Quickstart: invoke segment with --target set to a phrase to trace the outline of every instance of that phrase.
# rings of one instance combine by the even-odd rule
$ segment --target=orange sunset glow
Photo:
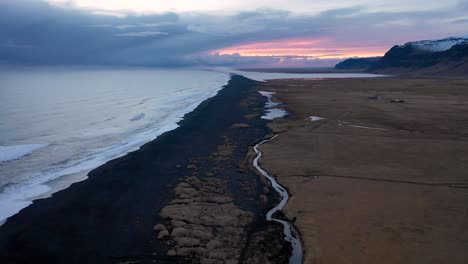
[[[250,43],[228,47],[214,52],[223,55],[228,55],[237,54],[248,57],[263,56],[294,56],[307,57],[315,59],[337,59],[353,57],[365,57],[382,56],[388,49],[388,47],[376,46],[351,45],[338,45],[331,40],[321,38],[323,39],[291,39],[272,41]]]

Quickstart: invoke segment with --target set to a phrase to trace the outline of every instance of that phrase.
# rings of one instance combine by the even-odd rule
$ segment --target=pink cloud
[[[262,42],[258,42],[236,45],[213,51],[213,53],[217,52],[222,55],[237,54],[248,57],[257,56],[296,56],[307,57],[313,59],[338,59],[352,57],[364,57],[381,56],[390,48],[385,45],[380,45],[373,43],[344,43],[325,38],[309,39],[308,38],[300,39],[295,38],[293,39],[284,39]]]

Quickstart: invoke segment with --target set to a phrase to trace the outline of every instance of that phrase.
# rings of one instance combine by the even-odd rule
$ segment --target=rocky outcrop
[[[202,178],[192,176],[187,178],[176,186],[175,190],[176,198],[160,211],[161,217],[167,220],[168,224],[163,228],[159,225],[154,228],[159,230],[158,239],[168,239],[168,243],[172,246],[166,255],[199,260],[200,263],[238,263],[243,247],[246,243],[246,227],[252,222],[254,217],[252,213],[241,209],[233,203],[232,197],[226,190],[226,181],[212,177]],[[167,237],[160,233],[165,231],[171,234]]]

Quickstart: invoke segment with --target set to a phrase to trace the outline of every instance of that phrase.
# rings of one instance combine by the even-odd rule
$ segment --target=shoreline
[[[187,114],[176,129],[165,133],[131,153],[108,162],[90,172],[87,179],[54,194],[50,198],[38,200],[9,219],[0,229],[0,260],[4,263],[29,263],[33,261],[52,263],[120,263],[127,261],[170,263],[174,261],[186,262],[192,258],[209,259],[216,256],[184,249],[175,236],[172,215],[163,215],[173,205],[181,206],[190,212],[203,209],[208,202],[178,203],[178,186],[185,184],[193,177],[216,182],[221,180],[225,189],[222,206],[235,208],[250,215],[251,219],[237,229],[246,246],[237,245],[238,249],[231,248],[226,252],[233,251],[239,253],[229,257],[247,260],[267,258],[275,261],[267,263],[283,263],[288,257],[288,245],[284,243],[278,226],[266,223],[264,216],[276,197],[264,185],[257,175],[246,167],[246,157],[251,143],[269,132],[265,121],[260,119],[265,99],[253,89],[259,83],[240,76],[233,76],[228,84],[215,96],[204,101],[193,111]],[[168,229],[172,228],[171,236],[158,239],[158,233],[153,228],[162,222]],[[272,244],[278,249],[273,252],[268,252]],[[199,248],[207,241],[198,240]],[[194,219],[187,219],[184,223],[189,224]],[[233,226],[239,226],[234,218]],[[229,146],[229,151],[222,146]],[[228,225],[224,230],[231,230]],[[212,171],[213,166],[218,170]]]
[[[5,120],[5,126],[17,129],[18,133],[8,130],[4,132],[3,144],[9,146],[11,155],[25,147],[32,151],[33,144],[40,143],[43,147],[33,152],[29,151],[20,159],[0,163],[1,184],[0,193],[0,220],[6,219],[28,205],[34,200],[47,196],[74,182],[86,178],[88,172],[111,160],[136,150],[142,145],[153,140],[162,133],[175,129],[185,114],[194,110],[198,104],[217,93],[230,80],[230,73],[209,73],[201,71],[171,70],[152,69],[138,70],[123,69],[119,70],[111,69],[96,71],[92,68],[81,71],[72,71],[66,68],[54,73],[46,68],[38,67],[35,72],[14,71],[5,78],[6,87],[23,87],[23,80],[30,79],[38,85],[46,87],[46,94],[55,88],[54,83],[70,83],[69,89],[73,90],[74,78],[80,78],[101,80],[100,85],[93,89],[93,81],[82,82],[83,91],[74,98],[63,93],[62,103],[50,102],[50,106],[43,109],[36,106],[26,107],[22,113],[9,115]],[[130,91],[126,90],[127,83],[138,82],[138,78],[149,80]],[[112,93],[101,96],[112,85],[110,79],[120,76],[116,85],[111,88]],[[178,77],[186,74],[193,82],[184,84]],[[57,118],[47,119],[54,111],[62,112]],[[26,94],[22,95],[26,101],[35,99]],[[167,85],[167,89],[152,89],[154,85],[163,87]],[[43,119],[48,123],[30,121]],[[13,92],[13,90],[6,88],[6,94]],[[79,174],[80,179],[72,175]],[[100,96],[90,96],[95,93]],[[135,117],[142,118],[135,121]]]

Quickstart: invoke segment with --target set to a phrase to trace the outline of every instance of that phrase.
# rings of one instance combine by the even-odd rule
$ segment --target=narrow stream
[[[279,219],[272,217],[276,212],[282,210],[287,203],[289,199],[289,195],[287,191],[277,182],[275,178],[270,175],[258,165],[258,161],[262,156],[262,152],[257,148],[261,145],[271,140],[275,139],[279,135],[276,135],[271,138],[263,141],[254,146],[254,149],[257,155],[253,161],[253,166],[265,177],[269,180],[272,186],[277,192],[280,196],[280,203],[270,210],[266,215],[267,221],[275,221],[280,223],[283,225],[284,229],[285,240],[290,242],[292,247],[292,255],[289,260],[289,264],[302,264],[303,255],[302,254],[302,247],[300,239],[296,231],[293,226],[289,222]]]

